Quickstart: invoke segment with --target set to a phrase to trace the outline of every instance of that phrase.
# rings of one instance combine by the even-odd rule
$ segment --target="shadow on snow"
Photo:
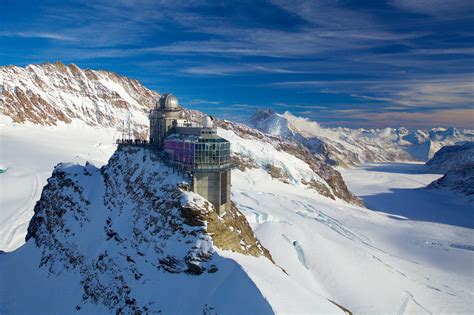
[[[411,220],[424,221],[444,224],[468,228],[474,228],[474,212],[471,205],[461,199],[462,198],[450,192],[429,191],[422,188],[409,189],[403,188],[394,188],[388,192],[372,195],[360,196],[367,207],[372,210],[387,213],[392,219],[404,219],[396,216],[406,217]]]

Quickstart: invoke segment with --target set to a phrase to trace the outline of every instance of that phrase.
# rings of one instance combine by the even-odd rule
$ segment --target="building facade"
[[[160,99],[155,108],[150,111],[150,144],[157,150],[163,153],[166,158],[174,167],[192,173],[192,190],[210,201],[219,215],[229,209],[231,204],[231,178],[230,143],[217,135],[217,130],[210,116],[206,116],[200,125],[193,124],[182,120],[182,109],[179,105],[176,97],[171,94],[164,94]]]

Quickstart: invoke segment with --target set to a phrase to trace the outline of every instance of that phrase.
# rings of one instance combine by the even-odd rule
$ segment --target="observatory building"
[[[183,113],[176,97],[171,94],[163,94],[157,103],[155,108],[151,110],[149,115],[150,125],[150,144],[157,150],[163,153],[167,160],[177,168],[190,173],[192,177],[192,190],[207,199],[213,204],[218,214],[222,213],[230,208],[231,176],[230,149],[230,143],[217,135],[217,130],[210,116],[205,116],[201,124],[192,123],[182,119]]]

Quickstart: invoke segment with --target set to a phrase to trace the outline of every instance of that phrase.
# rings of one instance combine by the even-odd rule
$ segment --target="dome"
[[[163,94],[160,98],[160,105],[161,109],[165,109],[170,110],[177,109],[179,106],[178,99],[173,94],[167,93],[165,94]]]
[[[202,122],[203,127],[208,128],[213,128],[213,120],[211,116],[204,116]]]

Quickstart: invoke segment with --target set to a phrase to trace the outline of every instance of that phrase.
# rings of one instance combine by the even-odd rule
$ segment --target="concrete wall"
[[[153,114],[151,114],[149,118],[150,120],[150,142],[156,145],[163,146],[163,140],[173,126],[173,120],[178,120],[180,116],[181,110],[166,111],[168,110],[159,110],[155,109]]]
[[[231,183],[231,173],[230,169],[225,171],[215,172],[198,171],[194,172],[193,179],[193,191],[207,199],[213,204],[218,214],[220,214],[230,209]]]

